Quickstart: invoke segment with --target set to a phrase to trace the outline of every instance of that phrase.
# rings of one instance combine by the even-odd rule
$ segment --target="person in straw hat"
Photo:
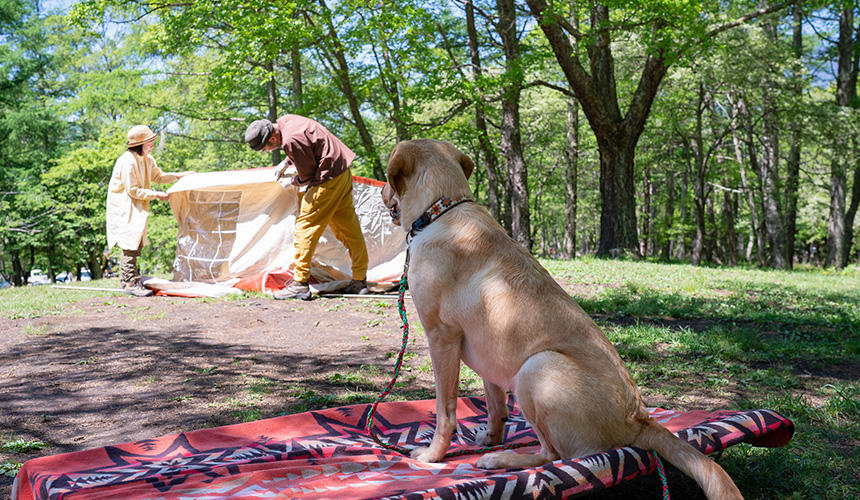
[[[121,288],[127,293],[136,296],[149,296],[153,292],[142,285],[137,265],[137,259],[145,242],[150,200],[168,200],[167,193],[152,189],[150,185],[171,183],[193,172],[165,173],[159,168],[151,154],[157,134],[145,125],[136,125],[128,131],[127,151],[117,159],[109,183],[106,207],[106,218],[108,251],[116,243],[122,250],[120,265]]]
[[[366,276],[368,264],[368,254],[363,234],[353,203],[350,165],[355,155],[346,145],[319,123],[309,118],[293,114],[288,114],[278,118],[275,124],[265,119],[253,121],[246,130],[245,140],[252,150],[269,152],[281,148],[287,157],[283,166],[275,173],[280,178],[289,167],[294,166],[297,173],[292,179],[292,184],[307,190],[300,194],[300,208],[295,224],[295,266],[293,283],[273,294],[275,299],[296,299],[309,300],[311,296],[308,283],[310,278],[311,262],[316,246],[326,227],[330,227],[335,236],[348,250],[352,263],[352,281],[342,292],[352,294],[368,294]]]

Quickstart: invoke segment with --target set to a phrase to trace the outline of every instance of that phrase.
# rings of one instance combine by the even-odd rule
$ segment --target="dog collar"
[[[418,219],[414,221],[408,235],[410,241],[419,232],[429,225],[450,209],[462,203],[475,201],[468,197],[463,197],[451,199],[443,197],[434,202]]]

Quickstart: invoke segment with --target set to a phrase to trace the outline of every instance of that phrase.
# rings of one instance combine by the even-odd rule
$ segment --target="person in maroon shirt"
[[[308,301],[311,295],[308,284],[312,257],[318,241],[326,227],[330,227],[334,235],[348,250],[352,263],[352,281],[343,293],[368,294],[366,282],[368,259],[366,245],[354,207],[352,193],[352,175],[349,167],[355,155],[346,145],[319,123],[303,116],[290,114],[280,117],[275,124],[266,119],[254,121],[246,130],[245,140],[253,150],[269,152],[281,147],[286,154],[285,167],[295,166],[297,173],[291,181],[294,185],[307,187],[303,194],[300,188],[300,211],[296,219],[295,232],[295,246],[296,250],[294,280],[287,288],[274,292],[275,299],[301,298]]]

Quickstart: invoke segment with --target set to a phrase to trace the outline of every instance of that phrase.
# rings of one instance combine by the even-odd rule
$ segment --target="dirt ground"
[[[264,418],[311,409],[372,401],[390,379],[401,340],[401,324],[395,299],[318,298],[310,302],[246,298],[234,301],[167,297],[136,298],[108,293],[95,297],[87,293],[60,315],[14,320],[0,319],[0,431],[3,439],[39,440],[49,446],[22,454],[0,450],[0,461],[24,462],[36,457],[133,441],[161,435]],[[407,363],[392,397],[433,398],[433,383],[426,343],[410,300],[406,307],[412,327]],[[725,401],[703,399],[686,403],[701,409],[719,408]],[[0,474],[0,498],[10,497],[12,479]],[[663,401],[646,398],[647,405],[661,405]],[[472,388],[466,393],[479,394],[481,389]]]
[[[395,299],[319,299],[307,302],[258,299],[223,301],[162,297],[138,298],[106,293],[104,297],[82,299],[61,316],[14,320],[0,319],[0,434],[5,439],[41,440],[50,446],[30,453],[0,452],[0,461],[23,462],[32,458],[295,412],[294,404],[324,408],[358,401],[340,400],[336,396],[358,392],[370,394],[387,383],[402,338]],[[398,391],[432,390],[432,372],[411,368],[427,359],[426,346],[416,331],[409,371],[402,379],[409,382]],[[12,479],[0,475],[0,498],[10,498]],[[409,304],[409,318],[418,318]]]

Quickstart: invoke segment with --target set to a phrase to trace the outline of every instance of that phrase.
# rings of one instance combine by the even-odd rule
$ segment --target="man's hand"
[[[156,194],[156,198],[160,200],[164,201],[168,200],[169,196],[167,193],[163,192],[159,192],[157,193]]]
[[[284,159],[281,163],[276,166],[275,171],[275,179],[278,180],[284,177],[293,176],[296,174],[296,169],[288,159]]]

